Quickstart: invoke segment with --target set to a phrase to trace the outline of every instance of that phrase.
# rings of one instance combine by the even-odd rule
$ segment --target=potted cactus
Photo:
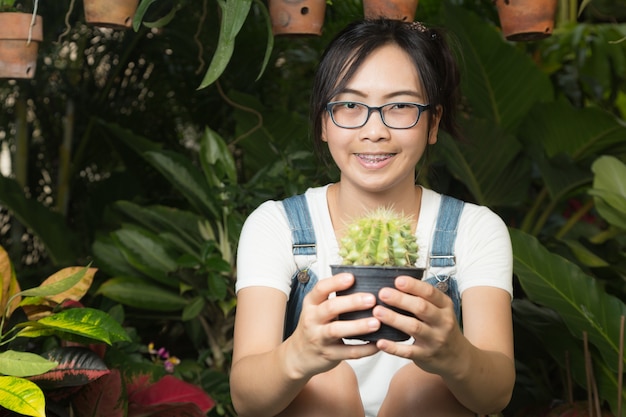
[[[408,275],[420,280],[425,269],[414,266],[418,256],[418,245],[411,226],[411,218],[397,213],[389,208],[381,207],[352,222],[348,225],[346,234],[341,238],[339,254],[343,260],[342,265],[331,265],[332,274],[344,272],[352,273],[355,277],[355,282],[352,287],[344,291],[338,292],[339,296],[359,292],[368,292],[376,295],[378,304],[385,305],[378,298],[378,291],[384,287],[393,287],[393,280],[400,275]],[[364,335],[358,335],[356,338],[367,341],[375,341],[382,338],[390,340],[400,341],[410,338],[407,334],[384,324],[375,332]],[[339,320],[351,320],[371,316],[371,310],[365,310],[341,314]],[[403,311],[391,306],[386,306],[402,314]]]

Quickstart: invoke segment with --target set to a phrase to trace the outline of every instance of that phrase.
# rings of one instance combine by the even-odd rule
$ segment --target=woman
[[[320,279],[303,301],[301,315],[293,333],[283,341],[283,327],[292,276],[297,269],[292,252],[290,228],[281,202],[267,201],[251,214],[243,228],[238,253],[237,307],[231,385],[233,403],[240,416],[402,416],[471,416],[501,411],[509,402],[515,378],[511,315],[512,265],[510,240],[504,223],[487,208],[466,203],[460,216],[455,245],[456,267],[455,280],[462,298],[462,329],[458,323],[452,299],[429,283],[401,276],[395,279],[395,287],[382,289],[378,295],[385,303],[410,312],[406,317],[381,306],[374,306],[372,318],[349,321],[335,320],[341,312],[370,309],[375,305],[375,296],[364,294],[334,296],[337,291],[351,287],[354,277],[348,273],[331,276],[329,264],[338,263],[338,245],[348,221],[382,205],[412,216],[420,250],[417,266],[427,268],[426,276],[438,275],[437,268],[429,268],[427,262],[441,195],[415,184],[416,167],[429,146],[436,144],[439,127],[456,136],[455,111],[459,77],[453,56],[441,32],[416,23],[377,20],[356,22],[344,29],[329,45],[320,63],[312,94],[312,123],[317,148],[327,148],[340,171],[339,182],[308,190],[305,194],[317,240],[317,260],[310,268]],[[344,343],[344,338],[377,330],[383,322],[412,336],[405,343],[382,340],[366,344]]]

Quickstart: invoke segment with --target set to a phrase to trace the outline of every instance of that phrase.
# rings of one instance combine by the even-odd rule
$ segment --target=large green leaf
[[[219,212],[216,207],[216,204],[209,192],[209,185],[198,168],[192,164],[190,160],[182,155],[169,151],[151,151],[144,154],[145,157],[166,179],[171,182],[182,195],[186,197],[190,204],[201,214],[209,218],[219,217]]]
[[[128,201],[117,201],[114,206],[118,210],[153,233],[161,235],[166,232],[170,232],[185,242],[185,248],[192,248],[191,251],[197,254],[204,239],[199,230],[199,224],[203,219],[196,214],[191,212],[170,207],[157,205],[145,207]]]
[[[602,156],[595,161],[592,165],[592,169],[595,175],[592,188],[588,193],[594,195],[596,207],[601,216],[612,225],[626,231],[626,164],[612,156]]]
[[[607,152],[614,146],[623,145],[626,134],[626,127],[619,123],[613,115],[596,108],[577,109],[568,103],[562,101],[548,104],[537,104],[529,113],[520,131],[520,139],[526,143],[543,148],[549,159],[560,154],[568,155],[572,160],[577,161],[598,153]]]
[[[198,89],[205,88],[217,80],[223,72],[228,64],[233,53],[235,45],[235,39],[247,17],[251,7],[252,0],[217,0],[222,10],[222,18],[218,43],[217,47],[209,67]]]
[[[554,310],[536,305],[528,300],[518,300],[513,301],[514,317],[520,318],[515,322],[537,337],[541,341],[541,345],[558,364],[562,369],[567,370],[577,384],[585,390],[587,386],[587,372],[585,364],[584,345],[580,338],[576,338],[568,331],[561,318]],[[594,373],[601,398],[609,402],[615,412],[616,410],[618,387],[617,374],[592,352],[594,363]],[[626,400],[626,390],[621,390],[622,402]]]
[[[58,364],[57,362],[48,360],[36,354],[28,352],[22,352],[9,350],[0,353],[0,374],[20,377],[24,377],[36,375],[44,373],[56,367]]]
[[[549,101],[553,99],[552,85],[547,75],[541,72],[529,56],[505,41],[495,27],[487,24],[477,16],[460,7],[448,6],[444,8],[444,20],[446,25],[456,36],[462,56],[462,92],[468,99],[473,117],[484,118],[494,122],[507,132],[513,132],[532,107],[539,101]]]
[[[146,310],[168,312],[182,310],[187,304],[187,300],[173,291],[169,291],[161,287],[144,280],[133,277],[117,277],[109,280],[100,286],[97,293],[105,296],[122,304]]]
[[[512,206],[520,203],[525,196],[530,183],[529,164],[522,158],[521,146],[514,136],[505,133],[496,126],[482,121],[474,120],[467,123],[465,129],[468,134],[467,142],[456,142],[446,135],[440,135],[439,145],[447,167],[453,175],[466,185],[474,197],[475,201],[482,205],[491,206]]]
[[[40,319],[36,322],[27,323],[28,327],[19,332],[17,336],[26,337],[37,337],[41,335],[46,335],[52,333],[64,335],[73,335],[109,344],[119,341],[128,341],[129,337],[121,325],[106,313],[100,310],[89,308],[71,308],[49,316]]]
[[[626,306],[617,298],[606,293],[600,284],[592,277],[585,274],[578,266],[559,256],[550,252],[535,238],[521,231],[512,229],[511,234],[514,258],[514,270],[524,291],[531,300],[554,310],[561,316],[571,333],[578,338],[582,338],[585,331],[588,335],[589,340],[600,352],[607,366],[616,372],[620,361],[624,361],[623,357],[619,359],[620,323],[620,316],[626,316]]]
[[[25,379],[11,376],[0,376],[0,406],[20,414],[33,417],[46,417],[45,406],[45,398],[41,389],[34,383]]]
[[[15,180],[0,175],[0,204],[9,209],[14,217],[23,225],[28,228],[39,237],[46,248],[48,254],[55,264],[68,264],[74,262],[77,257],[77,240],[73,231],[66,226],[66,221],[61,215],[37,201],[26,197],[22,188]]]
[[[80,269],[66,278],[60,280],[49,284],[25,290],[18,294],[23,296],[42,297],[46,297],[56,295],[65,292],[80,282],[89,268],[85,267]]]
[[[157,236],[147,231],[129,225],[122,229],[116,231],[111,234],[117,246],[124,255],[127,261],[138,271],[150,278],[161,283],[175,288],[178,284],[172,280],[168,275],[168,273],[175,271],[177,267],[176,261],[170,252],[169,245]]]

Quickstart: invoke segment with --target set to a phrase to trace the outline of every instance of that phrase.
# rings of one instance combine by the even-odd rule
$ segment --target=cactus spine
[[[418,256],[418,247],[416,239],[411,230],[411,223],[410,218],[399,215],[389,208],[382,207],[356,220],[348,226],[347,231],[340,241],[340,249],[339,253],[345,265],[377,266],[414,266]]]

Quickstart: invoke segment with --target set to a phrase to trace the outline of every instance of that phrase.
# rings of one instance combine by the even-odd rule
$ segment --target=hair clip
[[[428,29],[427,28],[424,24],[418,21],[414,21],[409,23],[409,28],[412,30],[418,31],[422,33],[423,33],[427,32]]]

